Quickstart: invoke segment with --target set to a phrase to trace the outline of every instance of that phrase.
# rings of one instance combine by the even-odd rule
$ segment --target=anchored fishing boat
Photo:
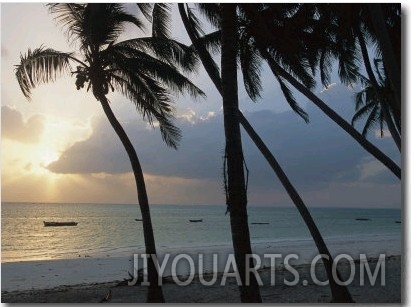
[[[69,222],[49,222],[43,221],[45,227],[46,225],[46,227],[53,226],[77,226],[78,223],[76,222],[71,221]]]
[[[191,219],[188,221],[193,222],[201,222],[204,220],[202,219]]]

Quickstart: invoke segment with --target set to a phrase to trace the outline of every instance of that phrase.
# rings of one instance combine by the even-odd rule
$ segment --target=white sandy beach
[[[66,259],[1,263],[2,279],[1,287],[3,291],[46,289],[59,286],[107,282],[122,280],[129,277],[128,272],[133,273],[134,261],[132,251],[127,254],[101,257],[90,257],[82,255],[74,259]],[[401,244],[398,236],[386,236],[381,237],[351,238],[338,238],[326,241],[331,253],[334,257],[341,254],[347,254],[354,259],[360,259],[360,254],[365,254],[366,258],[378,258],[379,254],[392,255],[401,255]],[[309,240],[288,240],[281,242],[263,242],[253,244],[253,251],[261,257],[262,262],[261,267],[271,267],[270,258],[264,258],[264,254],[296,254],[299,258],[292,261],[293,265],[309,264],[318,253],[313,241]],[[172,276],[171,267],[172,258],[179,254],[186,254],[190,256],[197,262],[198,254],[204,254],[204,270],[209,272],[213,269],[212,254],[219,254],[219,259],[217,267],[217,272],[223,272],[228,254],[232,253],[231,246],[224,246],[209,247],[183,247],[172,249],[164,249],[159,251],[159,261],[163,261],[165,254],[170,254],[170,260],[164,271],[163,276]],[[177,268],[177,275],[187,275],[189,268],[182,260]],[[282,259],[276,260],[276,265],[282,266]],[[143,250],[135,252],[141,254]]]
[[[61,286],[45,290],[7,291],[2,291],[2,303],[97,303],[111,290],[111,303],[144,303],[146,295],[147,288],[141,285],[135,286],[118,285],[118,281],[109,283],[88,284],[69,286]],[[275,285],[271,285],[271,272],[268,268],[259,272],[264,285],[260,287],[263,303],[330,303],[331,297],[329,286],[318,286],[310,280],[310,265],[296,266],[301,281],[308,280],[308,283],[299,283],[294,286],[288,286],[284,284],[284,279],[293,280],[289,271],[280,269],[275,272]],[[239,303],[240,299],[237,285],[234,278],[228,278],[225,286],[220,286],[221,274],[220,274],[215,285],[211,286],[204,286],[197,277],[187,286],[179,286],[169,278],[163,285],[163,290],[166,302],[171,303]],[[376,282],[372,287],[368,281],[364,286],[360,284],[359,274],[355,274],[354,281],[347,287],[356,303],[401,303],[401,256],[393,256],[386,259],[386,272],[385,285],[381,285],[378,277]],[[350,274],[350,265],[342,264],[339,268],[344,279]],[[317,269],[316,276],[322,280],[326,279],[323,267]],[[370,263],[370,268],[374,271],[375,261]],[[355,265],[355,272],[359,271],[358,261]]]
[[[113,302],[144,302],[146,290],[144,286],[128,287],[130,286],[116,287],[118,283],[129,277],[128,272],[133,272],[133,256],[86,257],[81,255],[75,259],[66,259],[39,261],[11,262],[2,264],[2,302],[97,302],[111,288],[113,292]],[[313,242],[305,240],[278,242],[263,242],[252,245],[254,252],[261,256],[262,261],[260,275],[265,284],[261,287],[264,301],[271,302],[326,302],[330,300],[329,286],[318,286],[311,282],[305,286],[300,282],[294,286],[284,285],[284,274],[291,274],[283,266],[284,257],[276,260],[276,286],[270,285],[270,259],[264,258],[264,254],[297,255],[298,259],[294,259],[291,263],[299,272],[301,280],[310,280],[310,263],[318,253]],[[386,285],[382,286],[377,282],[375,286],[359,286],[359,268],[357,263],[353,282],[349,287],[357,302],[400,302],[401,292],[401,256],[389,257],[395,255],[401,255],[401,246],[398,236],[385,236],[367,240],[342,238],[328,240],[328,246],[334,257],[339,254],[347,254],[354,259],[360,259],[360,254],[364,254],[368,260],[378,258],[379,254],[386,254]],[[176,284],[171,277],[167,278],[168,282],[163,285],[167,302],[238,302],[239,296],[235,278],[228,278],[223,288],[218,281],[212,286],[205,286],[200,283],[197,276],[188,286],[183,287]],[[165,254],[172,254],[162,276],[171,276],[171,260],[178,254],[188,254],[197,264],[198,254],[204,254],[204,272],[212,272],[212,254],[216,253],[221,257],[217,266],[217,272],[223,272],[226,262],[222,261],[231,251],[229,246],[202,247],[161,250],[159,253],[161,264]],[[182,265],[177,267],[176,275],[185,276],[189,273],[187,262],[181,261]],[[341,266],[346,278],[350,277],[350,266],[342,261]],[[317,265],[319,280],[326,279],[322,265]],[[197,266],[194,273],[198,273]],[[292,275],[288,279],[293,280]]]

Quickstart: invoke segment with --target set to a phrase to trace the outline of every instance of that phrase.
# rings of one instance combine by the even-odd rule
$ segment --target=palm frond
[[[99,3],[77,4],[71,4],[63,3],[49,5],[50,12],[56,15],[56,20],[62,24],[66,29],[69,40],[77,40],[81,42],[81,50],[86,51],[89,49],[97,51],[101,46],[109,44],[115,41],[123,30],[125,23],[132,23],[142,29],[143,25],[141,21],[132,15],[125,12],[123,5],[118,3]]]
[[[156,117],[159,123],[160,129],[161,134],[164,141],[168,146],[172,148],[177,149],[182,136],[181,131],[179,128],[174,125],[173,121],[170,120],[170,118],[164,118],[166,117],[156,115]]]
[[[332,62],[330,56],[330,55],[327,50],[322,50],[322,52],[320,54],[320,60],[319,64],[321,81],[324,86],[329,86],[330,84],[330,74]]]
[[[221,51],[220,47],[221,45],[221,31],[218,30],[204,35],[198,38],[206,49],[207,49],[209,53],[214,54],[215,54]],[[189,47],[193,48],[193,45]]]
[[[170,13],[171,15],[171,9],[169,4],[163,3],[155,3],[154,6],[152,14],[152,36],[158,38],[166,39],[170,37],[170,31],[169,27],[171,20]]]
[[[362,133],[364,137],[366,137],[370,129],[377,124],[379,124],[381,138],[383,135],[383,130],[385,119],[382,111],[380,99],[376,90],[372,86],[368,86],[361,91],[356,94],[355,98],[355,102],[356,112],[353,117],[351,123],[354,127],[355,122],[359,121],[367,116],[363,129]]]
[[[339,60],[339,64],[338,73],[341,80],[344,84],[349,85],[355,83],[357,79],[359,69],[358,65],[359,61],[359,58],[357,54],[357,50],[354,48],[349,48],[344,50],[340,50],[338,58]]]
[[[76,40],[82,40],[83,24],[84,16],[85,4],[75,3],[57,3],[53,4],[48,4],[49,10],[50,13],[56,15],[55,20],[62,25],[65,30],[69,42],[73,42]]]
[[[191,25],[193,28],[195,33],[203,36],[206,33],[204,33],[202,25],[200,19],[194,14],[194,10],[187,5],[186,4],[187,10],[187,16]]]
[[[379,113],[378,106],[374,106],[374,107],[371,111],[365,123],[362,134],[365,137],[367,137],[368,133],[374,125],[378,122],[379,122],[378,113]]]
[[[169,63],[157,59],[145,53],[134,49],[116,45],[111,47],[111,51],[115,54],[112,61],[116,61],[115,65],[121,63],[121,69],[129,72],[133,72],[136,74],[150,75],[152,78],[164,83],[167,87],[169,89],[175,93],[187,93],[195,98],[200,97],[205,97],[205,94],[186,77],[179,72],[178,69]]]
[[[384,135],[384,123],[386,122],[386,118],[384,116],[383,112],[380,111],[378,114],[379,123],[380,131],[380,137],[382,138]],[[378,108],[381,109],[381,107]]]
[[[221,92],[221,81],[220,74],[218,66],[211,56],[207,49],[203,44],[199,38],[200,33],[195,27],[188,16],[184,4],[180,3],[179,2],[178,7],[181,18],[189,36],[193,44],[191,48],[196,51],[196,52],[203,63],[203,65],[211,79],[215,85],[217,89]]]
[[[351,125],[354,125],[358,121],[362,119],[366,116],[369,115],[374,107],[374,105],[365,103],[364,102],[362,98],[363,93],[358,93],[356,97],[357,99],[356,98],[358,108],[356,108],[356,112],[353,117],[351,121]]]
[[[174,109],[171,104],[171,98],[169,91],[176,93],[187,92],[194,97],[201,96],[205,94],[199,89],[188,79],[179,73],[175,67],[154,57],[144,52],[128,46],[122,45],[113,45],[110,49],[112,56],[111,61],[112,65],[110,66],[113,70],[112,79],[115,88],[132,101],[143,116],[147,120],[152,124],[155,119],[159,122],[163,139],[167,145],[176,148],[181,135],[179,129],[173,125],[173,116]]]
[[[216,3],[198,3],[197,5],[200,10],[200,11],[209,21],[212,25],[218,29],[220,28],[221,16],[220,8],[220,4]]]
[[[137,6],[145,18],[150,22],[152,22],[152,17],[153,3],[137,3]]]
[[[167,91],[161,87],[159,83],[149,78],[144,78],[144,76],[131,74],[125,74],[123,70],[122,73],[116,74],[112,77],[114,86],[118,91],[128,98],[135,104],[138,112],[142,114],[143,118],[149,122],[154,127],[154,121],[157,120],[159,124],[161,134],[163,139],[168,146],[177,149],[181,136],[181,130],[173,124],[174,118],[173,114],[175,109],[170,105],[170,100]]]
[[[280,85],[280,87],[288,103],[292,109],[293,110],[307,123],[309,122],[309,117],[307,113],[300,107],[298,103],[295,99],[292,93],[292,92],[287,86],[280,76],[276,74],[276,77]]]
[[[282,53],[275,50],[269,50],[269,54],[265,58],[269,64],[271,60],[281,67],[289,73],[300,82],[306,86],[306,87],[311,88],[315,86],[315,81],[312,76],[308,73],[309,67],[309,63],[304,62],[303,60],[296,57],[292,58],[286,56]]]
[[[190,72],[194,71],[198,64],[198,59],[193,49],[177,41],[170,39],[151,37],[143,37],[141,38],[126,40],[112,46],[110,48],[124,47],[141,51],[142,52],[153,54],[160,60],[177,66],[184,71]]]
[[[135,24],[138,28],[143,28],[143,25],[141,21],[132,15],[125,12],[122,4],[116,3],[107,3],[101,4],[89,3],[85,8],[83,24],[83,37],[85,37],[90,46],[97,47],[111,43],[115,41],[124,29],[124,23],[130,23]]]
[[[377,58],[375,58],[374,61],[375,70],[377,74],[379,83],[382,84],[384,84],[386,79],[385,75],[385,71],[384,67],[383,62],[381,59]]]
[[[41,47],[31,51],[31,49],[28,50],[27,54],[20,56],[20,64],[16,65],[15,74],[21,89],[24,95],[27,99],[30,99],[31,89],[40,84],[55,81],[57,77],[64,73],[70,72],[70,64],[69,62],[72,57],[70,53],[64,53],[48,48],[46,49]]]
[[[251,45],[248,40],[243,37],[240,41],[239,47],[241,67],[242,71],[245,88],[250,98],[255,101],[259,98],[262,90],[262,86],[260,77],[261,73],[261,66],[262,62],[261,57],[258,51],[253,47]]]

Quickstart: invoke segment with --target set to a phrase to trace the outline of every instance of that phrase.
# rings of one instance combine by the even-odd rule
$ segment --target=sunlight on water
[[[2,203],[2,262],[54,259],[63,259],[83,257],[111,257],[119,255],[130,255],[144,247],[142,222],[134,220],[141,217],[137,205],[26,204],[18,204]],[[157,249],[190,246],[203,246],[230,245],[231,237],[229,215],[225,215],[225,206],[152,206],[151,212]],[[311,210],[320,230],[325,238],[342,237],[356,238],[366,235],[372,235],[401,234],[401,224],[395,222],[401,219],[401,210],[391,209],[326,209],[317,208]],[[249,207],[249,220],[252,243],[286,241],[302,239],[310,241],[310,235],[301,218],[295,208]],[[61,227],[44,227],[43,221],[77,221],[79,226]],[[190,223],[189,219],[203,218],[202,223]],[[368,221],[359,221],[355,218],[368,218]]]

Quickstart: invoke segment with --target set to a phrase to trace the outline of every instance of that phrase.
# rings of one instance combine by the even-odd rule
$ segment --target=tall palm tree
[[[230,215],[230,219],[234,251],[237,267],[242,284],[240,288],[241,301],[245,303],[250,303],[261,302],[261,298],[257,281],[253,273],[250,277],[249,284],[246,281],[246,267],[254,267],[252,258],[247,259],[247,256],[252,254],[248,223],[247,210],[247,195],[244,171],[244,162],[238,113],[237,61],[236,61],[238,33],[237,30],[236,4],[221,4],[221,61],[222,73],[221,73],[225,135],[226,143],[225,147],[227,163],[227,205]]]
[[[180,73],[179,68],[192,69],[195,61],[186,56],[183,46],[174,41],[146,37],[122,41],[117,41],[125,23],[131,23],[141,28],[142,21],[125,12],[121,4],[70,4],[64,3],[50,5],[49,10],[63,26],[70,41],[77,44],[80,57],[76,57],[73,53],[57,51],[49,48],[41,47],[22,55],[20,63],[16,68],[16,76],[23,94],[30,100],[31,91],[36,85],[53,81],[64,72],[76,76],[75,84],[78,90],[85,87],[92,92],[97,101],[99,101],[110,123],[120,139],[129,157],[135,179],[139,204],[143,221],[144,238],[146,254],[156,254],[156,249],[147,193],[142,169],[134,147],[111,109],[107,96],[110,91],[117,91],[130,100],[149,123],[158,122],[163,139],[169,147],[176,148],[181,135],[180,130],[173,125],[173,112],[169,90],[188,93],[195,96],[204,95],[194,84]],[[150,256],[148,260],[148,279],[149,283],[147,302],[164,302],[163,293],[158,281],[158,274],[153,260]],[[72,63],[76,66],[76,70],[72,70]]]
[[[239,121],[245,130],[266,159],[279,179],[299,211],[311,234],[320,253],[328,256],[328,259],[324,259],[326,269],[330,282],[334,302],[352,302],[352,298],[346,288],[335,283],[332,273],[332,257],[309,211],[301,197],[290,181],[278,162],[241,112],[242,111],[238,111]],[[192,42],[195,47],[210,78],[213,82],[220,94],[223,94],[222,89],[222,83],[216,63],[213,60],[199,34],[197,31],[198,25],[195,17],[187,6],[188,14],[183,4],[179,4],[179,8],[180,14],[188,34]],[[241,65],[245,81],[250,74],[249,65],[243,65],[246,63],[251,64],[244,57],[250,58],[250,54],[241,53]],[[250,96],[254,98],[258,96],[259,92],[259,86],[250,81],[254,78],[248,78],[248,92]]]
[[[262,302],[257,282],[254,275],[250,275],[250,282],[247,286],[245,280],[247,255],[252,254],[247,215],[247,193],[245,183],[243,160],[244,161],[239,123],[244,119],[238,108],[237,70],[236,61],[237,29],[236,6],[231,4],[220,5],[211,5],[215,10],[215,17],[223,16],[221,26],[221,59],[222,75],[221,79],[218,67],[200,41],[198,32],[194,25],[195,16],[191,15],[189,19],[185,11],[184,4],[180,3],[178,7],[185,27],[206,70],[223,98],[224,120],[226,144],[225,155],[227,163],[227,206],[230,217],[231,231],[236,263],[242,284],[239,288],[242,302]],[[254,267],[253,258],[249,258],[248,268]]]

